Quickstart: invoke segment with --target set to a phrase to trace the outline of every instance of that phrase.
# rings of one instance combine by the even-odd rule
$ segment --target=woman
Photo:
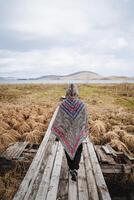
[[[82,142],[86,137],[88,133],[87,113],[86,110],[85,104],[78,98],[78,91],[75,85],[74,84],[70,84],[68,89],[66,93],[66,99],[60,104],[58,112],[52,127],[52,132],[61,142],[64,148],[71,176],[73,181],[76,181],[79,167],[80,157],[81,159],[82,146]]]

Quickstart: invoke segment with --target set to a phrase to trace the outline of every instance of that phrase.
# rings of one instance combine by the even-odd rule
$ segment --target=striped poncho
[[[85,105],[81,100],[72,98],[68,98],[65,100],[60,104],[58,112],[54,122],[52,126],[52,132],[61,142],[64,147],[65,151],[68,153],[69,157],[73,160],[78,147],[86,137],[88,133],[88,127],[87,118],[87,114]]]

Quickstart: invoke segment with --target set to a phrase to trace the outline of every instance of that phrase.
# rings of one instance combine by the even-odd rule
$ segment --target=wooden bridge
[[[77,182],[72,181],[69,172],[63,148],[60,142],[55,141],[55,136],[51,134],[51,127],[52,125],[58,110],[57,108],[52,118],[46,133],[42,142],[29,168],[29,169],[13,199],[14,200],[68,200],[66,199],[73,200],[110,200],[111,198],[102,173],[93,145],[88,137],[83,143],[83,151],[80,164],[80,168],[78,174],[78,178]]]

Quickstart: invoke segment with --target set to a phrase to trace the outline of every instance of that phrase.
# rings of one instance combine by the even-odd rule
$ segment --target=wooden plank
[[[37,193],[35,200],[39,200],[39,199],[41,200],[46,199],[47,194],[49,186],[50,181],[50,177],[52,172],[53,167],[55,158],[57,152],[58,144],[59,143],[55,142],[52,148],[52,152],[49,156],[46,167],[44,171],[42,179]]]
[[[68,167],[66,157],[64,152],[63,156],[61,168],[60,179],[58,189],[57,196],[57,200],[68,200],[68,186],[69,178]]]
[[[89,199],[88,194],[87,182],[86,177],[84,163],[83,158],[83,154],[81,157],[80,167],[78,173],[78,194],[79,200],[87,200]]]
[[[18,149],[17,149],[12,158],[14,159],[18,159],[28,144],[28,142],[24,141],[26,142],[23,142],[20,144],[19,145]]]
[[[108,161],[103,154],[100,148],[101,146],[100,145],[96,145],[95,148],[96,152],[100,162],[104,162],[105,163],[106,162],[107,164]]]
[[[46,146],[46,150],[43,156],[42,161],[40,165],[40,167],[33,177],[32,179],[33,179],[30,184],[29,187],[29,192],[28,190],[25,198],[27,197],[29,199],[35,199],[36,196],[39,188],[39,186],[43,176],[44,170],[47,164],[48,158],[52,151],[52,147],[54,143],[55,137],[52,135],[50,135],[50,137]]]
[[[111,151],[110,151],[106,145],[102,145],[102,147],[101,147],[104,151],[105,153],[109,155],[109,154],[112,155]]]
[[[71,180],[71,176],[69,172],[69,185],[68,196],[68,200],[78,200],[78,195],[77,182]]]
[[[101,168],[103,173],[106,174],[120,174],[124,173],[124,172],[123,168],[121,164],[116,164],[115,166],[103,164],[102,163]],[[125,167],[125,172],[126,174],[130,174],[132,171],[132,167],[126,164],[124,165]]]
[[[18,159],[24,150],[28,143],[29,142],[17,142],[14,144],[10,145],[7,149],[2,155],[2,157],[6,157],[8,159]]]
[[[109,149],[113,155],[113,156],[117,157],[119,155],[123,155],[125,153],[123,152],[116,151],[108,144],[106,144]]]
[[[38,151],[33,160],[33,161],[30,166],[28,171],[21,184],[19,188],[19,189],[15,195],[13,199],[16,200],[23,200],[27,193],[30,193],[32,185],[36,178],[38,173],[41,166],[41,164],[44,158],[45,152],[46,154],[47,145],[51,132],[51,128],[54,120],[58,111],[59,107],[58,106],[51,120],[45,135],[41,144]]]
[[[117,157],[116,151],[108,144],[106,144],[107,147],[113,156]]]
[[[51,147],[52,147],[51,143],[48,141],[45,147],[45,151],[40,157],[41,161],[38,163],[40,164],[35,167],[37,168],[34,168],[30,183],[25,196],[24,200],[30,200],[34,199],[37,194],[38,188],[42,178],[45,167],[46,167],[48,158],[51,152],[50,146]],[[50,153],[48,150],[49,147]],[[41,175],[42,173],[42,177]]]
[[[2,153],[1,157],[6,157],[7,159],[11,159],[12,157],[12,155],[17,148],[18,148],[19,144],[19,142],[16,142],[16,143],[9,146],[6,150],[6,151]]]
[[[37,152],[39,150],[35,149],[26,149],[22,152],[27,153],[33,153],[33,154]]]
[[[93,145],[89,139],[90,138],[85,139],[87,140],[88,153],[89,153],[90,158],[93,169],[96,182],[99,194],[100,199],[103,200],[111,200],[111,198],[106,184],[101,170],[96,154],[94,149]]]
[[[46,200],[56,200],[58,188],[59,180],[60,176],[61,166],[63,154],[63,147],[61,143],[59,141],[59,144],[57,154],[56,156],[53,170],[50,183],[47,196]]]
[[[90,160],[87,147],[86,143],[83,143],[83,155],[85,167],[86,176],[87,178],[87,182],[89,197],[90,200],[99,200],[99,198],[97,188],[95,179],[93,174],[93,170]]]
[[[34,157],[35,155],[32,153],[27,153],[29,152],[25,153],[27,152],[24,153],[23,151],[23,157],[22,156],[17,159],[20,160],[23,158],[24,159],[26,158],[29,159]]]
[[[130,161],[134,161],[134,157],[133,157],[130,155],[125,151],[124,150],[124,154]]]
[[[102,150],[101,145],[96,145],[95,147],[97,154],[98,156],[99,154],[98,158],[99,157],[100,162],[105,163],[112,164],[110,165],[115,165],[116,163],[113,158],[112,156],[105,154],[106,153]]]

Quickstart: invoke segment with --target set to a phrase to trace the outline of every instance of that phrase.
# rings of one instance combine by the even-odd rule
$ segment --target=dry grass
[[[114,131],[110,131],[108,132],[104,135],[104,139],[105,143],[110,143],[112,139],[113,140],[119,140],[120,136],[115,132]]]
[[[23,136],[24,140],[28,141],[30,143],[40,143],[42,139],[41,131],[37,130],[32,130],[34,131],[27,132],[23,134]]]
[[[123,141],[125,145],[126,143],[126,145],[129,149],[130,151],[134,153],[134,136],[132,135],[130,135],[126,133],[127,134],[122,135],[122,143]]]
[[[17,105],[9,104],[5,105],[4,103],[4,106],[1,106],[1,110],[2,116],[1,114],[0,129],[0,146],[4,148],[1,148],[1,151],[5,149],[9,144],[20,140],[24,141],[25,140],[29,141],[31,143],[40,143],[42,138],[43,133],[47,128],[48,123],[50,118],[52,114],[52,108],[40,107],[39,105],[35,105],[31,104],[27,109],[24,105]]]
[[[48,122],[52,115],[53,110],[56,106],[60,96],[65,94],[66,85],[56,86],[58,85],[42,85],[26,84],[24,85],[1,85],[0,90],[0,97],[1,101],[0,106],[0,133],[1,149],[6,146],[12,141],[25,140],[25,139],[31,142],[40,142],[44,131],[47,129]],[[124,143],[130,151],[134,152],[133,148],[134,118],[133,105],[125,105],[120,101],[117,102],[117,99],[122,97],[123,102],[125,95],[126,101],[133,100],[134,84],[120,84],[116,85],[83,85],[79,85],[81,97],[88,105],[90,114],[90,135],[95,144],[102,144],[117,139]],[[13,130],[17,132],[12,133],[12,138],[9,133],[13,132]],[[122,135],[124,130],[126,135]],[[39,137],[36,136],[39,134]]]
[[[112,139],[110,143],[111,146],[117,151],[121,151],[122,152],[126,151],[127,153],[131,153],[130,152],[125,144],[118,139]]]
[[[101,143],[105,133],[106,132],[105,125],[102,121],[98,120],[94,120],[96,121],[91,121],[90,124],[90,135],[91,139],[96,143],[94,144],[100,144]]]
[[[11,142],[22,141],[26,140],[32,143],[39,143],[41,142],[53,112],[56,107],[60,97],[64,95],[66,87],[66,85],[42,85],[27,84],[25,85],[0,85],[0,151],[1,153]],[[102,144],[109,143],[115,150],[120,151],[126,151],[131,154],[134,153],[134,98],[134,84],[120,84],[118,85],[79,85],[80,98],[85,101],[89,110],[89,128],[90,126],[89,134],[92,140],[96,144]],[[19,169],[16,176],[16,171],[12,171],[6,175],[0,177],[0,185],[2,186],[0,191],[0,195],[5,194],[7,200],[11,199],[12,196],[15,191],[23,178],[24,174],[22,175],[23,170]],[[129,177],[132,182],[134,182],[134,176]]]
[[[59,94],[57,94],[57,97],[52,98],[54,97],[50,94],[54,92],[52,91],[51,86],[37,85],[1,85],[0,88],[0,147],[0,152],[4,151],[10,143],[14,143],[18,141],[27,141],[30,143],[35,143],[40,144],[43,138],[44,134],[47,129],[48,125],[54,110],[57,105],[57,102]],[[0,199],[3,198],[9,200],[11,200],[13,196],[24,176],[26,168],[28,168],[32,160],[29,160],[28,164],[22,164],[16,163],[16,168],[10,171],[0,175]]]
[[[91,137],[94,143],[96,144],[100,144],[111,143],[117,151],[117,145],[113,145],[115,143],[112,141],[119,141],[119,148],[118,150],[125,149],[125,145],[126,146],[126,150],[128,150],[132,153],[134,153],[134,124],[133,126],[134,118],[134,114],[133,110],[127,110],[126,108],[120,107],[116,105],[114,107],[110,108],[109,109],[108,105],[103,104],[102,110],[98,105],[92,112],[92,109],[90,105],[91,117],[90,124],[89,124],[91,132]],[[95,124],[97,123],[95,122],[99,122],[98,125],[99,127],[99,124],[103,124],[102,128],[103,127],[105,127],[105,129],[103,128],[101,132],[99,129]],[[106,106],[108,107],[106,108],[105,108]],[[95,111],[95,109],[96,110],[96,114]],[[122,144],[122,149],[121,147]],[[94,129],[95,127],[95,131]]]

